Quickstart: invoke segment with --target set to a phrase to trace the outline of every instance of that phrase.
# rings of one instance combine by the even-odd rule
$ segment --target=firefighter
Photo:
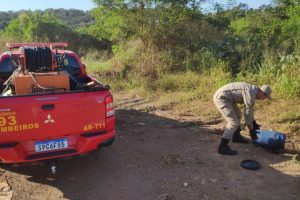
[[[241,112],[237,105],[238,104],[244,104],[244,115],[245,121],[250,133],[251,140],[256,140],[257,138],[256,132],[260,127],[254,119],[253,107],[256,100],[262,100],[267,99],[271,100],[271,90],[270,86],[266,85],[261,86],[260,88],[254,85],[242,82],[237,82],[233,83],[230,83],[218,89],[214,95],[213,98],[214,103],[223,116],[227,122],[221,141],[218,148],[218,153],[225,155],[233,155],[237,154],[237,151],[231,150],[228,144],[232,136],[232,142],[241,143],[249,143],[249,141],[240,135],[241,128],[240,126]]]

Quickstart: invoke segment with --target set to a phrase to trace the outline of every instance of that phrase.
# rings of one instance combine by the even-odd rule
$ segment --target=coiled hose
[[[29,72],[40,72],[51,71],[52,69],[52,53],[50,48],[48,47],[43,46],[41,47],[24,47],[24,51],[26,63],[26,67]]]

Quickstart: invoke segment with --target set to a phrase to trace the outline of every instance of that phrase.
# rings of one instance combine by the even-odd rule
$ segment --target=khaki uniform
[[[236,104],[244,104],[245,108],[244,109],[244,116],[246,124],[252,127],[252,123],[254,119],[253,106],[256,99],[256,95],[259,90],[257,86],[242,82],[237,82],[235,83],[231,83],[224,86],[217,90],[213,97],[214,103],[221,113],[224,118],[226,119],[227,123],[225,130],[223,134],[222,138],[226,139],[230,139],[232,135],[237,129],[240,125],[241,113]]]

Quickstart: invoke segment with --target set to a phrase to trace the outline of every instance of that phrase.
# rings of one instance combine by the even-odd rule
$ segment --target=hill
[[[92,24],[94,21],[90,11],[85,11],[74,9],[47,9],[43,11],[39,10],[35,11],[29,11],[31,12],[36,12],[41,14],[48,13],[52,14],[58,19],[65,24],[70,28],[74,30],[81,27],[85,27]],[[17,11],[15,12],[11,11],[5,12],[0,12],[0,30],[3,29],[8,25],[11,20],[17,18],[19,14],[23,13],[24,12],[28,12],[28,11],[22,10],[21,11]]]

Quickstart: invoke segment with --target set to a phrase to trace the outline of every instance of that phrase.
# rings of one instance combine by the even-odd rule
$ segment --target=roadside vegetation
[[[146,99],[159,101],[161,106],[170,105],[181,114],[190,112],[194,115],[204,115],[213,119],[220,116],[212,105],[204,107],[200,104],[207,105],[216,89],[224,84],[234,81],[245,81],[257,85],[268,84],[272,86],[274,99],[273,103],[266,102],[257,104],[259,122],[279,131],[287,133],[289,137],[288,148],[295,152],[300,152],[300,107],[299,103],[300,91],[300,0],[275,0],[272,5],[266,5],[256,9],[251,9],[245,4],[236,4],[232,1],[228,0],[226,5],[216,4],[212,12],[203,12],[201,6],[205,0],[155,1],[142,1],[93,0],[99,7],[87,13],[82,13],[74,10],[68,14],[62,14],[65,10],[31,11],[22,11],[10,18],[6,16],[5,24],[2,17],[0,45],[3,50],[5,42],[14,41],[24,42],[41,41],[67,41],[72,49],[81,55],[89,71],[103,82],[109,83],[114,91],[126,91],[133,95],[139,95]],[[65,16],[79,16],[82,20],[76,20]],[[71,13],[78,12],[77,15]]]

